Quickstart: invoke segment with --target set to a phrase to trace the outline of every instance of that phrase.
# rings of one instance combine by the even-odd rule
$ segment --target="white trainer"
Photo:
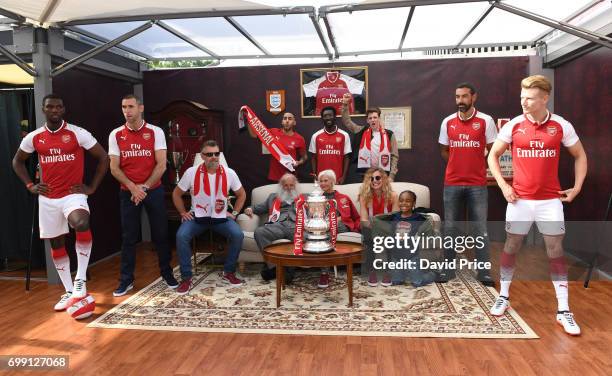
[[[558,311],[556,317],[557,323],[562,326],[566,333],[570,335],[577,336],[581,334],[580,328],[576,322],[573,314],[569,311]]]
[[[66,310],[70,301],[72,296],[72,292],[66,292],[66,293],[62,295],[58,303],[54,306],[54,310],[57,311],[62,311]]]
[[[72,295],[72,297],[77,298],[83,298],[87,295],[86,282],[85,280],[80,279],[76,279],[74,285],[74,289]]]
[[[490,310],[490,314],[494,316],[503,316],[505,312],[509,307],[510,306],[508,298],[500,295],[496,300],[494,304]]]

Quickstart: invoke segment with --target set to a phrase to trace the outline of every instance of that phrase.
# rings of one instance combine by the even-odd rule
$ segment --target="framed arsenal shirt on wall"
[[[328,106],[336,108],[337,116],[341,116],[342,104],[342,98],[345,93],[349,93],[353,96],[349,109],[351,115],[364,116],[366,111],[368,98],[367,91],[368,79],[367,66],[361,67],[344,67],[300,69],[300,75],[302,106],[302,117],[319,117],[322,109]]]

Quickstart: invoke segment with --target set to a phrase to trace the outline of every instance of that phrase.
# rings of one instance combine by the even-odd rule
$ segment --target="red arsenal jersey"
[[[87,130],[68,123],[64,121],[60,128],[55,131],[49,130],[46,125],[31,132],[25,136],[20,145],[20,149],[27,153],[37,152],[41,171],[41,181],[49,185],[50,192],[46,197],[53,198],[59,198],[69,195],[71,186],[83,183],[84,159],[83,149],[88,150],[96,145],[97,141]]]
[[[342,110],[342,98],[345,93],[357,94],[358,95],[362,93],[364,88],[364,82],[338,72],[327,72],[325,75],[302,86],[306,97],[316,97],[316,102],[315,115],[320,116],[322,109],[328,106],[334,107],[339,115]],[[354,104],[351,100],[349,109],[350,113],[354,113]]]
[[[493,119],[488,115],[474,110],[474,115],[463,121],[457,113],[448,116],[442,121],[439,139],[440,144],[449,146],[449,154],[445,177],[445,185],[454,186],[486,186],[486,162],[484,153],[487,144],[494,142],[497,132]]]
[[[351,148],[349,136],[345,131],[338,129],[332,134],[327,133],[325,129],[321,129],[312,135],[309,147],[309,152],[316,154],[317,162],[317,174],[323,170],[332,169],[335,173],[338,180],[343,176],[343,164],[344,156],[351,153]]]
[[[296,132],[291,136],[287,135],[279,128],[270,128],[269,131],[280,143],[284,145],[289,154],[297,161],[298,159],[298,155],[302,155],[306,150],[304,138]],[[277,161],[274,157],[270,157],[270,163],[268,179],[278,181],[285,173],[290,172],[286,168]]]
[[[143,121],[142,125],[136,130],[132,130],[125,124],[113,130],[109,136],[109,155],[119,157],[120,167],[124,174],[135,184],[143,184],[150,176],[156,164],[155,155],[155,150],[166,150],[166,142],[164,132],[158,127],[147,123]],[[161,182],[157,181],[149,188],[153,189],[159,186]],[[122,183],[121,188],[125,190],[128,189]]]
[[[558,168],[561,143],[566,147],[572,147],[579,139],[572,125],[560,116],[548,113],[546,120],[540,124],[532,122],[524,115],[520,115],[504,125],[497,138],[504,142],[512,144],[513,186],[516,193],[520,198],[534,200],[545,200],[561,197],[558,192],[561,188],[558,177]]]

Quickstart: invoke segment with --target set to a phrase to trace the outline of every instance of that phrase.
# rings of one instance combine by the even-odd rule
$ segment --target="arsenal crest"
[[[142,137],[143,137],[144,140],[149,140],[151,138],[151,134],[147,132],[148,133],[143,133]]]
[[[285,90],[266,90],[266,106],[268,111],[275,115],[277,115],[285,110]]]
[[[557,127],[553,126],[548,126],[547,129],[547,134],[551,136],[552,136],[556,135],[557,131]]]
[[[472,124],[472,128],[475,130],[479,130],[481,125],[480,124],[479,122],[475,122]]]
[[[63,135],[62,138],[61,138],[64,143],[69,143],[71,139],[71,136],[67,134],[65,135]]]
[[[397,224],[396,229],[396,233],[400,234],[407,233],[405,234],[410,234],[412,226],[410,222],[403,221],[399,221]]]

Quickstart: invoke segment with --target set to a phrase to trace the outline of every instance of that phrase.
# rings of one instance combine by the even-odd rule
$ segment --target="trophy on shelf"
[[[172,151],[168,153],[168,162],[171,168],[175,171],[175,175],[174,184],[178,184],[180,180],[180,171],[187,159],[189,152],[180,150],[182,145],[180,138],[179,127],[180,127],[178,123],[173,124],[172,121],[169,121],[168,126],[168,130],[169,138],[171,139]]]
[[[337,225],[335,213],[335,205],[326,199],[322,191],[315,180],[315,187],[314,192],[310,193],[304,203],[304,242],[303,251],[309,253],[325,253],[334,251],[334,247]],[[330,229],[332,233],[330,237]]]

